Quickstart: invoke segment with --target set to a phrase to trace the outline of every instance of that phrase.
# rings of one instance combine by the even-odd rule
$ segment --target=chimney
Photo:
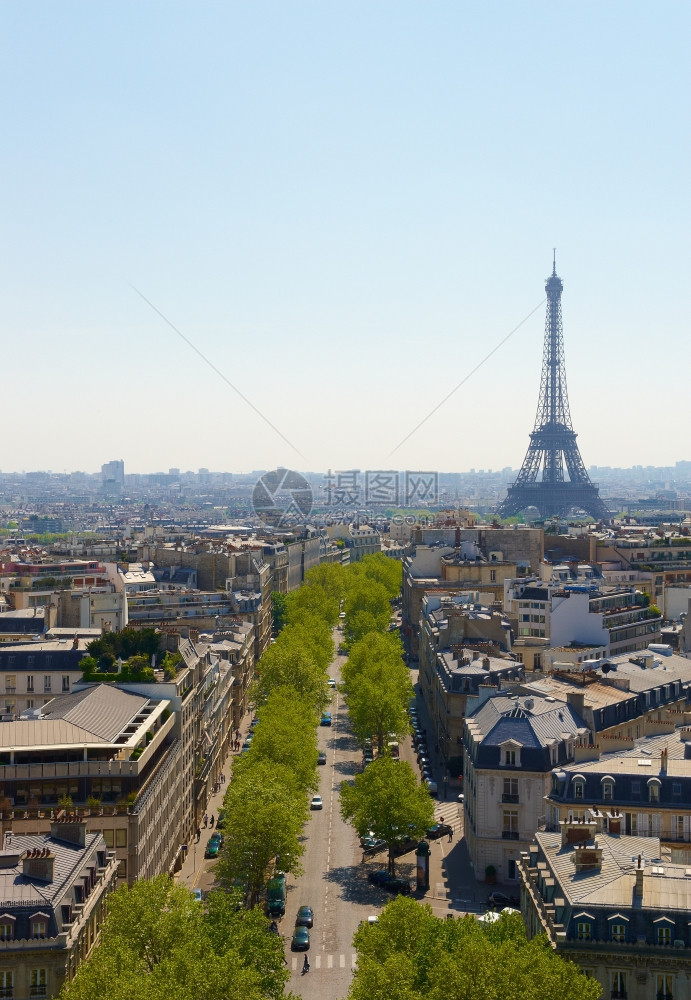
[[[567,691],[567,704],[577,713],[582,716],[584,714],[585,706],[584,704],[585,700],[585,692]]]
[[[22,858],[23,872],[24,877],[31,879],[49,883],[53,882],[55,856],[48,846],[41,848],[29,849]]]
[[[490,669],[490,661],[489,657],[484,657],[482,661],[482,668],[487,671],[491,670]]]
[[[51,822],[51,830],[50,835],[52,839],[78,846],[83,848],[85,846],[86,830],[86,821],[68,816],[56,819]]]
[[[643,882],[644,870],[642,864],[642,857],[639,853],[637,861],[636,878],[634,896],[642,899],[643,895]]]

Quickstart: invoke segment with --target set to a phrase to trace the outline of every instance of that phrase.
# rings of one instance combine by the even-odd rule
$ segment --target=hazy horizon
[[[689,415],[682,364],[688,345],[689,199],[688,59],[689,5],[581,4],[388,0],[347,5],[286,0],[216,3],[173,0],[95,4],[73,0],[54,5],[6,0],[0,11],[4,105],[2,317],[5,427],[0,469],[94,469],[120,455],[130,471],[175,467],[435,469],[521,467],[537,409],[544,326],[544,285],[556,246],[563,301],[566,372],[573,425],[585,466],[670,466]],[[516,332],[403,446],[396,447],[516,326]]]

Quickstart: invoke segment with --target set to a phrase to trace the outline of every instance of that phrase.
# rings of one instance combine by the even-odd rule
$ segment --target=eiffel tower
[[[547,306],[540,391],[536,419],[527,453],[515,482],[509,487],[507,497],[496,509],[502,518],[514,515],[529,507],[536,507],[542,517],[564,517],[572,510],[585,511],[597,520],[606,519],[610,516],[596,485],[591,482],[580,454],[571,422],[565,374],[561,301],[563,285],[556,272],[556,255],[552,273],[546,282]]]

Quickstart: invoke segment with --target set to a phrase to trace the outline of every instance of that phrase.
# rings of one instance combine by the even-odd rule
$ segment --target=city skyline
[[[518,469],[524,454],[540,380],[544,287],[556,245],[558,271],[564,282],[564,339],[573,422],[587,467],[670,466],[680,458],[677,430],[688,423],[688,407],[674,361],[685,354],[689,310],[684,281],[689,268],[689,131],[678,127],[690,78],[683,49],[691,14],[683,5],[660,12],[619,2],[575,11],[542,3],[470,5],[401,2],[345,8],[284,3],[63,5],[31,8],[11,0],[3,6],[5,121],[5,252],[1,277],[6,409],[23,433],[4,435],[0,469],[97,470],[110,454],[121,456],[130,473],[159,468]]]

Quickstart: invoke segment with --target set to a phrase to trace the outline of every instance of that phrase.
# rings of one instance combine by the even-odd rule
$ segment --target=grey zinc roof
[[[561,702],[555,703],[539,697],[523,697],[515,699],[504,696],[488,698],[472,716],[472,720],[481,731],[484,745],[501,743],[508,739],[516,739],[524,746],[548,746],[556,740],[572,737],[587,730],[580,718],[571,707]]]
[[[0,746],[5,748],[16,747],[37,747],[111,743],[148,702],[148,698],[126,692],[105,684],[100,684],[69,695],[58,697],[43,708],[44,718],[35,720],[7,722],[0,724]]]
[[[5,907],[40,905],[52,906],[58,901],[81,868],[85,866],[97,841],[102,841],[101,833],[87,833],[84,848],[54,839],[48,835],[14,835],[10,838],[6,837],[3,846],[4,852],[17,852],[20,856],[29,849],[49,847],[55,856],[53,881],[49,883],[42,882],[24,877],[21,857],[15,867],[0,870],[0,898]]]
[[[612,837],[602,834],[595,835],[597,846],[603,849],[601,868],[577,872],[573,863],[574,845],[562,847],[560,834],[537,833],[536,838],[559,883],[560,891],[574,909],[591,905],[631,908],[636,878],[635,871],[639,854],[643,860],[644,872],[642,907],[666,911],[691,910],[691,879],[686,874],[685,866],[671,864],[660,859],[661,848],[659,839],[654,837]],[[654,866],[658,873],[652,872]]]

